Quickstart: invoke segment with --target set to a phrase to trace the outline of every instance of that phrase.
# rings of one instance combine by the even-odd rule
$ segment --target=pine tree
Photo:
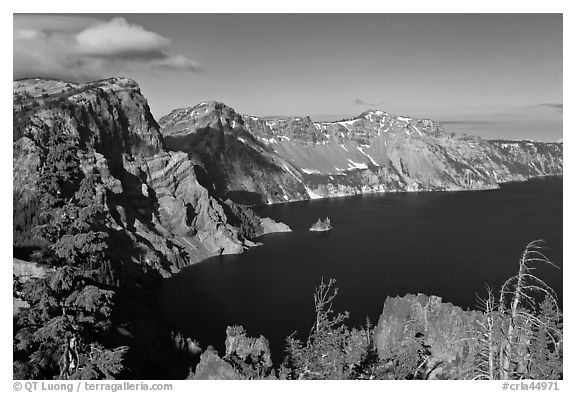
[[[104,207],[97,202],[99,192],[103,189],[98,174],[94,173],[84,176],[79,169],[79,152],[74,142],[67,139],[60,124],[40,132],[39,139],[44,147],[44,163],[38,184],[42,217],[45,223],[35,228],[34,233],[49,245],[36,255],[36,259],[55,268],[54,272],[45,278],[30,280],[23,285],[20,295],[30,306],[19,314],[14,342],[15,357],[14,370],[15,377],[26,379],[111,378],[122,370],[121,359],[127,348],[108,348],[104,345],[109,334],[115,292],[105,284],[110,275],[110,264],[106,256],[107,246],[107,234],[99,228],[103,227],[100,222]]]
[[[562,379],[562,315],[551,296],[546,296],[539,306],[538,320],[539,322],[535,327],[530,346],[530,360],[527,373],[529,378],[542,380],[557,379]]]

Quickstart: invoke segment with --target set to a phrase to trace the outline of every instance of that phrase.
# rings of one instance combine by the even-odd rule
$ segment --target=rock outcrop
[[[234,379],[275,379],[273,370],[270,350],[268,340],[262,336],[256,338],[248,337],[245,330],[242,326],[228,326],[226,330],[225,355],[221,359],[213,348],[209,348],[201,355],[200,360],[196,367],[195,372],[188,378],[197,380]]]
[[[53,271],[53,269],[32,262],[24,261],[13,257],[13,277],[17,285],[24,283],[31,279],[38,278],[43,278]],[[13,297],[13,316],[15,316],[19,313],[21,309],[30,307],[28,303],[20,298],[20,293],[15,289]]]
[[[320,219],[315,223],[311,226],[309,230],[312,231],[320,232],[329,231],[333,228],[331,224],[330,219],[326,216],[325,220]]]
[[[455,379],[463,377],[449,374],[454,370],[462,369],[461,364],[474,362],[470,355],[474,353],[472,346],[477,344],[476,336],[482,313],[475,311],[466,311],[449,303],[444,303],[441,298],[434,296],[408,294],[402,297],[388,297],[385,301],[382,313],[374,332],[374,341],[381,359],[389,359],[402,352],[405,346],[417,337],[430,352],[430,356],[427,361],[427,369],[432,374],[427,377],[431,379],[441,375]]]
[[[241,374],[236,371],[232,365],[228,363],[218,356],[217,352],[211,347],[202,353],[199,363],[196,368],[195,373],[191,374],[188,379],[197,380],[239,380],[246,379]]]
[[[32,278],[43,278],[47,276],[52,270],[51,268],[44,266],[38,264],[33,262],[25,261],[15,258],[13,258],[13,275],[19,282],[23,283],[27,281]]]
[[[278,232],[290,232],[291,228],[287,225],[283,223],[274,221],[270,218],[266,217],[262,217],[264,218],[261,218],[261,223],[263,230],[263,234],[273,233]]]

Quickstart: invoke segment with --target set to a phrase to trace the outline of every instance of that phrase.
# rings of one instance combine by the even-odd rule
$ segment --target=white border
[[[2,5],[3,9],[1,22],[3,47],[6,54],[12,53],[12,13],[172,13],[176,12],[203,13],[221,12],[232,13],[292,12],[305,13],[372,13],[376,12],[395,13],[564,13],[564,66],[564,107],[563,126],[569,132],[563,133],[564,147],[564,245],[564,318],[565,335],[564,380],[559,383],[561,391],[567,391],[569,386],[574,386],[574,306],[574,289],[571,285],[571,278],[576,277],[573,265],[575,253],[570,240],[574,241],[574,202],[574,164],[572,158],[572,133],[575,129],[572,111],[575,63],[574,58],[575,19],[573,1],[521,1],[485,0],[478,2],[431,0],[382,2],[361,0],[349,2],[299,0],[283,1],[235,1],[231,0],[201,1],[178,1],[164,0],[159,2],[99,0],[88,3],[76,0],[54,1],[27,0]],[[233,389],[241,392],[268,391],[291,392],[294,388],[316,390],[320,389],[341,390],[363,389],[372,390],[418,390],[450,392],[478,392],[501,391],[501,382],[443,381],[413,382],[409,381],[328,381],[299,383],[293,382],[279,382],[173,381],[175,392],[184,392],[193,389]],[[10,189],[12,184],[11,147],[10,109],[12,105],[12,63],[7,55],[2,64],[2,117],[6,123],[2,132],[0,182],[6,189],[2,194],[2,223],[1,250],[3,250],[1,284],[4,292],[0,299],[3,312],[7,314],[11,308],[8,291],[11,287],[11,249],[12,223],[9,211],[12,201]],[[12,349],[11,324],[6,318],[2,326],[2,338],[1,381],[7,392],[12,390]]]

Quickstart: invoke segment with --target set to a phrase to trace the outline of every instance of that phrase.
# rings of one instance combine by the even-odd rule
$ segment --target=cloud
[[[177,56],[164,58],[153,62],[153,66],[158,68],[172,70],[184,70],[201,71],[202,67],[199,63],[193,60],[188,59],[183,56],[179,55]]]
[[[160,56],[171,44],[170,40],[156,33],[145,30],[142,26],[130,24],[123,18],[114,18],[109,21],[97,24],[89,27],[78,33],[75,38],[78,43],[80,53],[97,57],[110,57],[119,56],[124,58],[132,56],[140,58],[145,58],[149,57],[154,58]]]
[[[361,106],[374,107],[387,104],[386,102],[382,101],[374,103],[368,102],[362,99],[358,98],[353,101],[353,103],[356,105]]]
[[[115,18],[108,20],[82,17],[41,15],[14,15],[14,53],[13,51],[14,78],[31,77],[52,77],[80,82],[129,73],[135,70],[156,69],[178,71],[199,71],[201,67],[199,63],[182,55],[174,55],[169,52],[172,46],[171,40],[155,32],[146,30],[143,26],[130,23],[125,18]]]
[[[561,114],[563,114],[563,103],[543,103],[536,106],[550,108],[555,110],[559,112]]]
[[[353,102],[355,105],[364,106],[368,106],[372,107],[376,106],[376,104],[370,103],[367,102],[359,98],[358,98],[353,101]]]

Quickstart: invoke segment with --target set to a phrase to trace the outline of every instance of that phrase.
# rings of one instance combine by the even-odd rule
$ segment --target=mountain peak
[[[232,108],[224,103],[224,102],[216,100],[205,100],[195,105],[193,108],[200,107],[208,107],[218,109],[228,108],[232,109]]]
[[[369,109],[371,110],[367,110],[361,113],[358,117],[366,117],[370,115],[374,115],[383,116],[388,115],[388,113],[382,110],[376,109]]]
[[[236,110],[232,107],[221,101],[215,100],[204,100],[190,108],[194,111],[199,111],[205,113],[212,111],[215,111],[221,114],[229,115],[233,115],[237,114]]]

